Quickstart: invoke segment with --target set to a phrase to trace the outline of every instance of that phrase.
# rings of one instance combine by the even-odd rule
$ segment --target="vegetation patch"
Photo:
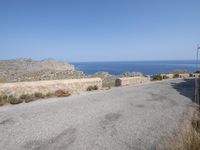
[[[170,78],[166,75],[165,75],[161,78],[165,79],[169,79]]]
[[[179,74],[177,73],[175,73],[173,77],[174,78],[179,78]]]
[[[153,80],[162,80],[163,79],[161,75],[162,74],[157,74],[153,76]]]
[[[23,103],[23,102],[28,103],[32,101],[39,100],[37,99],[42,99],[54,97],[66,97],[71,95],[68,91],[62,90],[58,90],[53,93],[49,93],[45,94],[38,92],[37,92],[33,94],[24,94],[19,97],[16,97],[12,95],[1,95],[0,98],[0,106],[4,105],[8,103],[12,104],[16,104]]]
[[[34,95],[24,94],[20,96],[20,99],[27,103],[35,100],[36,98],[35,99]]]
[[[35,92],[37,93],[34,93],[34,97],[38,99],[39,99],[42,98],[40,99],[45,98],[45,95],[39,92]]]
[[[87,92],[88,91],[98,90],[98,86],[96,85],[94,86],[90,86],[87,88]]]
[[[8,102],[11,104],[18,104],[23,102],[23,100],[19,98],[14,97],[13,95],[9,95],[8,98]]]
[[[2,96],[0,96],[0,106],[1,106],[7,103],[7,96],[6,99]]]
[[[195,76],[191,73],[190,72],[189,77],[193,77]]]
[[[58,97],[66,97],[72,95],[67,91],[63,90],[59,89],[61,90],[57,90],[55,93],[55,96]]]
[[[8,81],[7,80],[5,76],[1,76],[0,74],[0,83],[4,83]]]
[[[48,92],[45,96],[47,97],[45,98],[50,98],[55,96],[54,93],[52,93]]]
[[[169,134],[162,139],[160,143],[157,147],[156,149],[177,150],[200,150],[200,117],[199,112],[195,114],[194,114],[192,119],[190,121],[189,119],[185,120],[184,121],[179,127],[177,132],[174,134]]]

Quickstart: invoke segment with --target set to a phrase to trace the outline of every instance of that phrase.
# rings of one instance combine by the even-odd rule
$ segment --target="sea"
[[[196,67],[196,61],[194,60],[174,60],[172,61],[121,61],[101,62],[77,62],[71,63],[76,66],[74,67],[78,70],[82,71],[86,74],[89,75],[93,74],[97,72],[101,72],[102,71],[107,72],[114,75],[118,75],[123,73],[126,72],[140,72],[144,74],[145,75],[151,75],[161,73],[165,73],[170,72],[176,70],[183,70],[192,72],[195,71]]]

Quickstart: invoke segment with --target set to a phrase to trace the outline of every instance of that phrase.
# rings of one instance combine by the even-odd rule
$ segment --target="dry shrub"
[[[69,92],[61,89],[54,92],[56,93],[54,95],[57,97],[66,97],[71,95]]]
[[[165,136],[161,141],[161,142],[156,149],[161,150],[159,149],[166,150],[200,150],[200,119],[199,112],[198,114],[194,114],[193,118],[191,120],[187,119],[183,122],[178,130],[175,134],[170,134]]]
[[[17,98],[12,95],[6,96],[8,95],[4,95],[0,96],[0,106],[1,106],[7,103],[14,104],[18,104],[24,102],[28,103],[35,100],[40,99],[48,98],[53,97],[66,97],[71,95],[68,91],[62,90],[58,90],[54,93],[49,93],[45,94],[45,95],[39,92],[37,92],[33,94],[24,94]]]
[[[179,78],[179,74],[177,73],[175,74],[174,74],[173,78]]]
[[[98,90],[98,86],[96,85],[94,86],[90,86],[87,88],[87,92],[88,91]]]
[[[24,94],[20,96],[20,99],[27,103],[35,100],[35,99],[34,95]]]
[[[5,100],[4,96],[0,96],[0,106],[1,106],[7,103],[7,96]]]
[[[23,100],[15,97],[13,95],[9,95],[8,98],[8,102],[11,104],[18,104],[23,102]]]
[[[164,74],[163,79],[169,79],[169,77],[165,75]]]
[[[7,80],[5,76],[1,76],[0,74],[0,83],[4,83],[8,81]]]
[[[37,99],[40,99],[45,98],[45,95],[39,92],[35,92],[37,93],[34,93],[34,97]]]
[[[55,97],[54,93],[52,93],[48,92],[45,96],[47,97],[45,98],[48,98]]]

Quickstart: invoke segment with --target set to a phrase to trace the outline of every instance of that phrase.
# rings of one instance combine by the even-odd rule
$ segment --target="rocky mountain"
[[[45,59],[40,61],[36,61],[31,59],[27,59],[23,58],[23,59],[4,60],[0,60],[0,82],[8,82],[27,81],[47,80],[65,79],[68,78],[81,78],[85,76],[83,72],[75,70],[75,68],[73,65],[59,61],[52,59]]]

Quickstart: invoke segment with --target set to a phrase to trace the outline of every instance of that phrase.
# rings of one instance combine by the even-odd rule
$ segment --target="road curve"
[[[21,104],[13,106],[11,105],[0,107],[0,149],[3,150],[123,150],[146,149],[153,149],[160,139],[167,132],[173,132],[175,128],[188,110],[192,103],[191,99],[194,97],[194,79],[177,79],[175,80],[169,80],[141,85],[116,88],[109,90],[103,90],[92,92],[84,93],[66,98],[43,100],[41,100],[26,104]]]

